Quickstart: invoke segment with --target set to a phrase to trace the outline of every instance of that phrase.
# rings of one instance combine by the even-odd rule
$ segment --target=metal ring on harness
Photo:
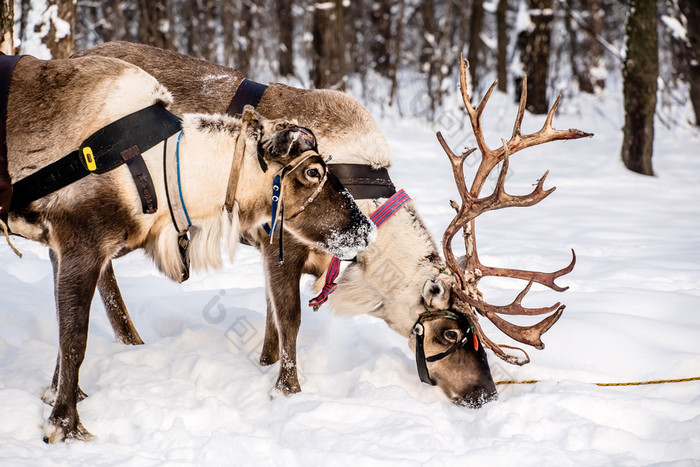
[[[470,333],[473,337],[474,350],[478,350],[479,344],[476,334],[465,316],[445,310],[436,312],[430,311],[421,313],[413,328],[413,333],[416,337],[416,361],[418,373],[421,381],[424,383],[435,386],[437,384],[430,376],[427,364],[443,359],[462,348],[468,343]],[[425,332],[424,322],[439,318],[445,318],[455,320],[459,329],[463,332],[463,338],[457,342],[444,352],[428,357],[425,356],[424,342]]]

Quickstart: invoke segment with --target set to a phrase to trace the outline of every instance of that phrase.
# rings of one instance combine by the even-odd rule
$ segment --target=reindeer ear
[[[313,133],[310,129],[302,127],[298,127],[298,133],[296,136],[296,140],[299,146],[299,152],[302,153],[309,150],[317,151],[317,142],[315,137]]]
[[[254,108],[250,105],[245,105],[242,112],[241,117],[242,122],[248,124],[252,123],[256,123],[264,117],[257,113]]]
[[[426,308],[433,311],[444,310],[449,307],[450,295],[450,286],[440,278],[425,281],[422,293],[423,301]]]
[[[317,145],[315,137],[309,129],[298,126],[286,120],[267,120],[262,123],[263,129],[263,135],[260,147],[263,151],[261,154],[266,160],[273,160],[290,157],[292,158],[297,157],[306,151],[317,151]]]

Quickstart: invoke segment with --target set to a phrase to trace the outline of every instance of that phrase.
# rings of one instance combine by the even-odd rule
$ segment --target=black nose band
[[[427,363],[438,361],[445,358],[463,347],[468,343],[470,334],[476,339],[474,332],[466,317],[447,311],[441,311],[437,312],[426,312],[421,314],[414,326],[413,332],[416,336],[416,359],[417,369],[421,382],[434,386],[437,384],[430,376]],[[424,342],[425,336],[425,332],[424,321],[441,317],[455,320],[459,328],[463,333],[463,338],[454,344],[444,352],[428,357],[425,356]],[[478,344],[475,344],[476,350],[478,350]]]

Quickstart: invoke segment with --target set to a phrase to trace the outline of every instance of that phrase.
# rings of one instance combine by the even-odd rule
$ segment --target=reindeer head
[[[520,104],[511,138],[498,149],[492,150],[486,146],[481,126],[481,114],[496,84],[492,85],[477,109],[471,105],[466,89],[466,73],[468,62],[460,60],[460,81],[463,100],[467,109],[482,159],[470,187],[465,181],[464,160],[477,149],[469,149],[460,156],[453,154],[439,131],[437,136],[451,163],[462,204],[451,202],[457,214],[445,231],[443,238],[443,250],[448,267],[452,274],[451,294],[449,311],[431,311],[421,314],[412,331],[412,343],[415,347],[418,370],[422,381],[439,386],[456,404],[477,407],[497,397],[484,349],[489,348],[500,358],[509,363],[521,365],[529,362],[529,357],[524,350],[504,345],[499,346],[486,337],[479,323],[477,313],[486,317],[499,329],[514,340],[541,349],[545,347],[540,338],[561,316],[564,306],[559,303],[544,308],[526,308],[521,303],[535,281],[557,291],[567,290],[554,283],[555,279],[571,271],[575,263],[575,254],[567,267],[551,273],[489,267],[480,263],[476,249],[474,219],[485,211],[512,206],[532,206],[548,196],[554,189],[543,189],[546,172],[529,195],[514,196],[505,192],[504,185],[510,155],[524,148],[552,141],[593,136],[578,130],[554,130],[551,125],[560,97],[550,110],[542,129],[532,135],[522,135],[520,129],[527,97],[526,79],[523,80]],[[527,285],[510,305],[497,306],[486,303],[477,287],[480,279],[486,276],[507,277],[529,281]],[[426,308],[432,309],[445,301],[436,299],[441,294],[441,284],[429,281],[423,291]],[[533,326],[519,326],[506,321],[498,315],[550,315]],[[490,196],[480,197],[481,190],[488,175],[500,163],[502,163],[495,189]],[[452,239],[459,230],[463,231],[467,255],[461,260],[457,260],[451,248]],[[523,351],[524,357],[519,357],[506,353],[502,347]]]
[[[272,232],[276,230],[278,222],[286,227],[300,240],[329,252],[342,259],[352,259],[376,238],[376,227],[361,211],[351,196],[334,175],[330,173],[324,159],[318,152],[316,140],[311,131],[287,120],[263,120],[258,148],[258,156],[262,170],[277,170],[272,189]]]
[[[469,322],[462,313],[450,311],[433,312],[429,311],[421,314],[412,331],[410,344],[415,349],[419,378],[425,383],[439,386],[448,397],[456,404],[476,408],[496,398],[497,394],[488,363],[486,354]]]

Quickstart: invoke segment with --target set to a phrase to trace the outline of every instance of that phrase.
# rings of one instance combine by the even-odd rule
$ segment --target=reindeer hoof
[[[279,360],[278,356],[265,353],[262,353],[260,357],[259,362],[261,366],[267,366],[271,365],[275,363]]]
[[[46,387],[41,397],[42,401],[48,405],[53,406],[56,400],[57,396],[57,388],[50,386]],[[76,393],[77,401],[79,402],[87,398],[88,396],[79,386]]]
[[[86,430],[79,421],[73,430],[68,430],[62,426],[57,426],[51,422],[47,422],[44,432],[43,441],[48,444],[54,444],[62,442],[74,440],[85,441],[91,441],[96,438]]]
[[[271,399],[275,399],[281,396],[286,397],[291,395],[295,393],[301,392],[301,387],[295,389],[293,388],[281,388],[276,385],[270,389],[268,393]]]
[[[289,396],[289,395],[301,392],[301,388],[299,383],[295,380],[294,382],[288,381],[282,381],[278,380],[274,387],[269,391],[271,398],[274,398],[281,395],[284,396]]]
[[[116,341],[121,344],[126,345],[144,345],[144,342],[137,333],[133,333],[124,333],[116,335]]]

